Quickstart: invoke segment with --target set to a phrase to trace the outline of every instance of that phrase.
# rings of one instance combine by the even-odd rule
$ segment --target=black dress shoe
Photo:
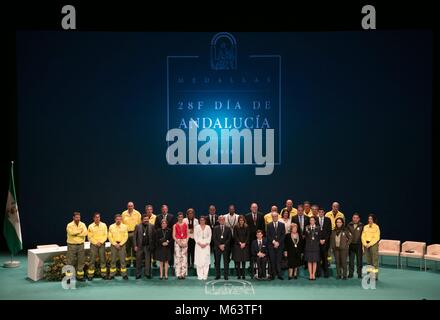
[[[299,278],[296,276],[292,277],[296,280]]]
[[[244,280],[245,280],[245,276],[244,275],[240,278]]]
[[[228,280],[228,276],[224,276],[224,280]]]
[[[346,280],[347,280],[347,277],[345,276],[341,279]]]
[[[328,273],[324,275],[324,278],[329,278],[329,274]]]
[[[291,280],[293,278],[289,276],[288,279],[289,280]]]
[[[353,278],[353,274],[349,274],[348,277],[349,278]]]
[[[360,274],[358,274],[358,278],[361,279],[362,279],[362,275]]]
[[[284,278],[282,276],[278,276],[279,281],[280,280],[284,280]]]
[[[89,281],[93,281],[93,277],[88,277],[87,280]]]
[[[109,280],[114,280],[114,276],[110,276],[105,279]]]
[[[146,277],[147,279],[151,279],[153,277],[151,275],[147,275]]]
[[[136,280],[141,279],[141,276],[136,276]]]
[[[128,280],[129,279],[127,275],[125,275],[124,277],[123,275],[123,280]]]
[[[77,278],[77,281],[82,282],[86,281],[85,280],[84,278]]]
[[[219,280],[220,278],[220,276],[216,276],[215,279],[215,280]]]
[[[239,275],[238,274],[237,279],[241,279],[241,276]]]

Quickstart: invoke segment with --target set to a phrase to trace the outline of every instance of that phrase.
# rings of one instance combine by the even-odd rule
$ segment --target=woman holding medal
[[[168,280],[168,268],[169,264],[168,263],[171,257],[171,246],[172,236],[171,231],[168,227],[167,220],[163,219],[160,224],[161,228],[157,230],[156,235],[156,249],[155,256],[156,260],[160,262],[160,279]]]
[[[284,252],[285,257],[287,257],[288,269],[288,279],[291,280],[292,278],[297,279],[298,275],[298,267],[303,265],[301,257],[303,250],[304,242],[301,236],[298,231],[298,226],[296,223],[292,223],[290,227],[290,233],[286,235],[285,239]]]
[[[309,225],[305,229],[304,233],[305,239],[305,248],[304,259],[307,261],[308,265],[309,276],[309,280],[316,280],[316,276],[315,276],[317,268],[317,264],[320,259],[320,242],[321,238],[320,229],[316,224],[315,216],[309,217]]]
[[[187,274],[187,261],[188,239],[188,226],[182,221],[184,220],[183,216],[183,212],[177,212],[177,223],[174,224],[173,229],[173,238],[175,243],[174,248],[174,254],[175,272],[178,279],[180,280],[184,279]]]
[[[209,270],[210,262],[210,250],[211,234],[211,230],[210,226],[206,225],[206,218],[202,215],[199,220],[199,224],[194,228],[194,239],[196,244],[195,249],[195,258],[194,263],[197,269],[197,275],[199,280],[207,280]]]
[[[352,238],[352,236],[349,230],[345,228],[344,224],[344,220],[341,218],[336,218],[335,223],[335,228],[332,232],[330,240],[330,245],[335,256],[337,274],[336,278],[347,280],[347,263],[348,251]]]

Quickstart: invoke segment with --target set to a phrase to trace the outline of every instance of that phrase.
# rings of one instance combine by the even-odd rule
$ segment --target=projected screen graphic
[[[281,156],[281,87],[282,60],[280,55],[268,54],[251,54],[244,49],[239,51],[235,37],[229,33],[223,32],[214,35],[210,43],[200,55],[167,56],[167,139],[169,147],[167,151],[167,160],[169,164],[183,164],[198,165],[218,164],[225,165],[234,164],[259,165],[264,167],[255,170],[257,175],[272,175],[274,165],[279,163]]]
[[[22,31],[16,33],[18,128],[18,158],[16,162],[19,181],[18,197],[24,244],[30,246],[41,243],[65,244],[65,227],[74,211],[80,211],[85,222],[89,223],[93,212],[99,211],[107,224],[112,222],[114,214],[122,212],[129,200],[143,213],[146,204],[152,204],[157,214],[161,204],[168,204],[171,214],[193,207],[197,215],[206,214],[209,204],[216,205],[218,214],[226,213],[229,204],[235,204],[237,213],[247,214],[251,202],[257,202],[262,213],[269,212],[272,204],[282,208],[286,199],[293,199],[295,205],[305,201],[316,203],[329,210],[332,201],[338,201],[347,217],[358,211],[364,221],[368,213],[376,213],[384,238],[430,241],[431,233],[421,224],[413,224],[410,229],[395,223],[396,216],[404,221],[431,219],[431,192],[432,32],[423,30],[403,31],[274,33],[218,32],[189,33],[69,32]]]

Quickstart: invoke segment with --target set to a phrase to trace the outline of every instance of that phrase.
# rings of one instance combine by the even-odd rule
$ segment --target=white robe
[[[194,239],[196,243],[195,248],[195,255],[194,264],[199,267],[204,267],[209,266],[210,262],[210,250],[211,234],[211,230],[210,226],[206,225],[204,230],[200,227],[202,226],[198,225],[194,227]],[[204,249],[198,243],[208,244]]]

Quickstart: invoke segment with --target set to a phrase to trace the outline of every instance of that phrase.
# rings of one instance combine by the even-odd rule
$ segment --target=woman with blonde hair
[[[292,278],[297,279],[298,275],[298,267],[304,264],[302,262],[301,256],[303,252],[304,242],[301,236],[298,231],[298,226],[296,223],[292,223],[290,229],[290,233],[286,235],[285,239],[284,252],[285,257],[287,257],[288,273],[288,279],[291,280]]]

